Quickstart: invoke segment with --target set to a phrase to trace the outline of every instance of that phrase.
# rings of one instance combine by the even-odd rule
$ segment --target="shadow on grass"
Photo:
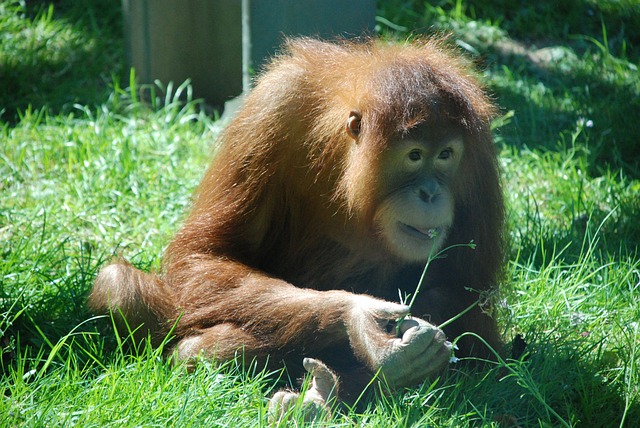
[[[456,370],[446,382],[454,384],[453,393],[458,394],[453,405],[459,407],[457,412],[479,415],[485,422],[496,421],[506,422],[505,426],[572,426],[591,427],[618,426],[624,417],[627,423],[639,420],[640,406],[637,402],[627,403],[620,388],[623,383],[619,378],[624,376],[626,360],[631,357],[624,351],[604,351],[600,344],[593,344],[576,331],[576,338],[562,337],[545,337],[539,333],[524,335],[528,342],[526,354],[520,360],[508,360],[506,366],[496,368],[487,373]]]
[[[596,37],[602,36],[602,24],[606,25],[610,30],[609,42],[622,48],[622,43],[626,42],[631,60],[637,61],[640,54],[637,50],[640,45],[640,6],[635,0],[566,0],[562,1],[544,0],[533,2],[524,2],[520,0],[471,0],[466,3],[476,17],[497,23],[513,37],[522,40],[548,41],[562,39],[567,40],[576,35],[590,35]],[[623,54],[619,50],[616,55]]]
[[[640,85],[637,80],[640,75],[614,81],[606,65],[602,64],[607,58],[588,64],[575,58],[566,60],[567,70],[561,70],[556,64],[550,63],[542,66],[529,60],[525,54],[500,54],[493,50],[488,61],[494,70],[505,67],[515,70],[519,80],[526,82],[527,90],[521,92],[522,86],[513,84],[493,88],[502,109],[515,111],[515,120],[501,129],[500,133],[506,144],[519,148],[526,146],[531,148],[542,147],[553,150],[560,145],[570,146],[578,127],[583,129],[576,143],[588,153],[588,173],[592,176],[598,176],[608,169],[623,171],[632,178],[640,178],[640,148],[635,137],[640,129]],[[555,48],[559,51],[572,55],[572,51],[564,46]]]
[[[516,110],[515,121],[501,130],[506,143],[515,147],[544,147],[552,150],[559,144],[572,145],[572,135],[581,124],[588,123],[578,141],[588,153],[588,174],[598,176],[607,170],[620,170],[632,178],[640,178],[640,147],[636,142],[640,124],[640,75],[638,71],[638,43],[640,39],[640,26],[617,30],[616,43],[607,38],[607,18],[617,22],[622,18],[610,18],[603,14],[592,16],[585,14],[583,30],[590,30],[594,33],[570,33],[555,39],[552,32],[538,40],[526,43],[512,42],[510,48],[504,49],[504,45],[489,47],[488,65],[496,73],[506,69],[516,77],[509,84],[494,88],[500,105],[507,110]],[[629,11],[629,21],[640,21],[640,5]],[[516,33],[523,37],[527,27]],[[538,34],[532,27],[532,35]],[[620,57],[615,56],[616,49]],[[544,4],[552,2],[536,2]]]
[[[640,226],[638,222],[638,213],[640,213],[640,200],[631,198],[617,200],[617,205],[614,212],[593,208],[577,206],[570,222],[565,225],[551,225],[539,218],[535,209],[529,209],[529,215],[518,223],[512,219],[509,228],[512,232],[511,253],[509,259],[513,260],[518,257],[524,260],[531,260],[533,266],[540,268],[548,262],[546,258],[550,255],[556,255],[564,262],[570,264],[579,262],[585,249],[588,248],[605,263],[613,259],[620,260],[637,257],[640,250]]]
[[[122,76],[124,64],[121,11],[120,2],[113,0],[59,0],[54,2],[40,0],[23,3],[7,2],[0,10],[0,22],[3,27],[3,32],[12,35],[4,38],[0,50],[0,119],[11,123],[17,121],[20,113],[29,109],[38,110],[45,108],[52,114],[72,112],[74,103],[93,105],[105,102],[109,94],[109,85]]]
[[[67,335],[73,326],[83,326],[77,330],[78,336],[72,339],[77,343],[87,343],[80,333],[95,330],[94,323],[84,324],[90,315],[86,305],[86,296],[100,265],[104,263],[107,257],[94,254],[92,246],[87,243],[80,243],[67,240],[56,243],[47,243],[46,229],[39,230],[26,226],[24,239],[17,238],[12,242],[6,242],[0,248],[4,263],[0,264],[0,278],[0,345],[2,358],[0,362],[0,374],[19,363],[16,358],[30,353],[41,352],[47,353],[58,342]],[[26,246],[33,244],[28,237],[42,235],[40,243],[42,249],[27,260],[22,257]],[[42,362],[36,358],[32,360],[37,370]],[[68,352],[67,347],[61,352]]]

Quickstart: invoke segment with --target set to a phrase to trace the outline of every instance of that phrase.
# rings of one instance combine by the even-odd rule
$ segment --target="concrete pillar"
[[[308,35],[330,38],[338,36],[348,37],[372,32],[375,24],[375,0],[129,0],[122,0],[123,13],[125,22],[125,42],[129,64],[135,68],[140,83],[152,83],[156,78],[166,84],[170,81],[178,84],[189,78],[193,85],[194,96],[205,99],[208,104],[221,107],[224,102],[242,93],[243,88],[248,89],[251,77],[258,71],[268,56],[273,55],[285,36]]]

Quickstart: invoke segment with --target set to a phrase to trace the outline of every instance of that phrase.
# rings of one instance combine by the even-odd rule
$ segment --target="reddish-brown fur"
[[[133,326],[143,323],[158,338],[167,333],[176,320],[176,349],[182,357],[191,357],[201,351],[222,360],[232,358],[240,349],[250,356],[299,367],[304,356],[320,359],[344,377],[368,372],[350,345],[345,314],[348,293],[368,294],[396,302],[400,291],[413,294],[425,263],[405,263],[380,244],[371,220],[386,185],[379,167],[380,156],[388,147],[389,141],[423,125],[447,124],[463,131],[464,155],[451,188],[455,201],[454,220],[445,246],[475,242],[477,249],[462,247],[448,250],[446,258],[432,261],[426,281],[411,313],[438,324],[463,311],[496,285],[503,257],[503,205],[495,152],[488,124],[495,110],[459,56],[431,40],[394,45],[376,41],[329,43],[308,39],[289,40],[285,53],[274,59],[246,100],[244,107],[221,135],[221,147],[198,188],[192,212],[167,250],[162,275],[145,274],[120,261],[108,267],[98,276],[89,304],[97,311],[118,308]],[[450,339],[466,331],[476,332],[496,348],[501,345],[495,323],[479,306],[444,329]],[[350,111],[359,111],[363,117],[358,144],[344,131]],[[488,355],[485,347],[467,337],[461,340],[458,355]]]

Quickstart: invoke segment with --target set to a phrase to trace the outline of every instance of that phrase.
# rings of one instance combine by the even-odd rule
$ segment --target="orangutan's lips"
[[[423,228],[412,226],[402,223],[402,227],[408,232],[416,236],[422,237],[424,238],[433,239],[437,238],[440,233],[440,227],[427,228]]]
[[[417,228],[418,231],[424,234],[431,239],[432,239],[436,238],[439,234],[439,232],[438,228],[419,229]]]

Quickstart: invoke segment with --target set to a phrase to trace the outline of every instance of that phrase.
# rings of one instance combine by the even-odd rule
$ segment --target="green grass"
[[[25,3],[9,1],[0,3],[0,269],[1,426],[151,426],[267,426],[267,400],[283,374],[202,364],[192,374],[163,360],[155,350],[126,351],[108,329],[108,319],[94,319],[85,308],[85,298],[97,270],[115,254],[121,254],[143,268],[158,267],[162,252],[189,207],[190,196],[211,156],[211,145],[220,125],[189,98],[187,85],[155,85],[151,104],[142,103],[124,65],[118,1],[76,2],[61,0],[52,6],[47,2]],[[444,31],[477,62],[504,115],[496,124],[507,199],[511,249],[498,316],[507,341],[519,335],[527,342],[525,356],[477,372],[460,366],[438,382],[372,401],[365,409],[344,410],[323,426],[496,426],[500,422],[516,421],[522,426],[634,426],[640,418],[640,255],[640,146],[636,143],[640,127],[640,7],[636,1],[538,1],[530,5],[517,1],[432,2],[389,0],[380,3],[380,33],[402,39],[415,32]],[[292,412],[293,426],[303,422],[299,411]],[[562,58],[556,62],[544,61],[544,53]]]
[[[94,104],[108,97],[108,83],[121,76],[124,66],[121,58],[123,48],[121,18],[117,2],[110,0],[100,0],[58,1],[56,6],[46,1],[31,1],[27,8],[24,1],[3,0],[0,4],[0,82],[0,119],[13,122],[17,111],[23,110],[28,106],[40,107],[46,105],[53,111],[67,113],[73,111],[73,105],[78,102]]]

